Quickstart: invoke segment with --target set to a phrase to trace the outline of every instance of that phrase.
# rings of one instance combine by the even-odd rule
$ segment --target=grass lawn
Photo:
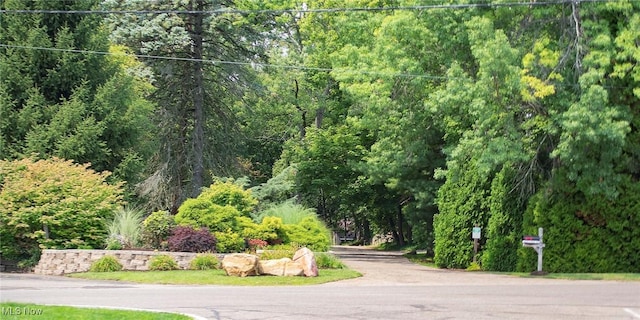
[[[318,277],[288,277],[266,276],[251,276],[242,278],[233,276],[227,276],[223,270],[185,270],[163,271],[130,271],[108,272],[91,272],[71,274],[68,277],[98,280],[113,280],[140,283],[163,284],[196,285],[223,285],[246,286],[269,286],[312,285],[354,278],[362,276],[359,272],[348,269],[320,269]]]
[[[599,280],[622,281],[640,281],[640,273],[550,273],[546,275],[540,276],[534,276],[529,273],[504,273],[504,274],[517,276],[520,277],[528,277],[543,278],[554,279],[577,280]]]
[[[36,319],[41,320],[45,319],[50,320],[81,320],[85,319],[100,320],[104,319],[123,320],[187,320],[191,318],[184,315],[160,312],[133,311],[127,310],[119,310],[96,308],[82,308],[62,306],[53,306],[30,304],[8,302],[4,302],[0,304],[1,311],[0,318],[4,320],[21,320]]]
[[[640,273],[552,273],[541,276],[534,276],[529,273],[513,272],[508,272],[504,273],[498,272],[491,272],[489,273],[509,275],[520,277],[529,277],[553,279],[578,280],[599,280],[622,281],[640,281]],[[423,254],[404,254],[405,257],[414,263],[434,268],[438,268],[433,261],[433,257],[428,257]]]

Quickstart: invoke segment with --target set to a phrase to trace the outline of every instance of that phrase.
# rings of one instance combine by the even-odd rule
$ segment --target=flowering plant
[[[268,242],[260,239],[249,239],[248,242],[249,249],[254,252],[259,248],[263,248],[263,247],[267,246]]]

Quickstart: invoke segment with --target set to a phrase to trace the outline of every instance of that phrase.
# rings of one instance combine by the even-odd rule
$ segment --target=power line
[[[348,12],[371,12],[394,11],[420,11],[438,9],[461,9],[484,8],[515,7],[527,6],[532,7],[559,5],[571,3],[597,3],[616,2],[616,0],[559,0],[555,1],[531,2],[511,2],[489,3],[446,4],[421,5],[411,6],[371,7],[316,8],[314,9],[307,8],[289,9],[270,9],[250,10],[226,8],[222,8],[213,10],[41,10],[19,9],[1,9],[0,13],[25,14],[207,14],[211,15],[228,13],[241,14],[271,14],[294,13],[325,13]],[[640,0],[629,0],[632,2],[636,2]]]
[[[205,59],[199,59],[183,57],[158,56],[154,55],[114,53],[110,52],[75,49],[67,49],[44,47],[27,46],[0,44],[0,48],[8,48],[34,50],[74,53],[103,55],[126,56],[133,56],[137,58],[178,61],[199,62],[224,65],[236,65],[254,67],[275,68],[295,70],[315,71],[326,72],[339,71],[354,74],[414,78],[419,78],[435,80],[442,80],[455,79],[450,77],[419,74],[401,73],[390,73],[370,71],[354,70],[343,70],[331,68],[314,67],[293,65],[282,65],[265,63],[232,61]]]

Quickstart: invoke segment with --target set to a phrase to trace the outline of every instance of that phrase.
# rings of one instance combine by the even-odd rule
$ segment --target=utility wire
[[[297,70],[328,72],[337,71],[352,74],[372,75],[413,78],[419,78],[435,80],[442,80],[455,79],[450,77],[419,74],[401,73],[390,73],[370,71],[354,70],[346,70],[330,68],[315,67],[291,65],[282,65],[265,63],[232,61],[205,59],[201,59],[182,57],[161,56],[141,54],[120,53],[75,49],[66,49],[45,47],[27,46],[0,44],[0,48],[8,48],[34,50],[75,53],[120,56],[133,56],[137,58],[178,61],[201,62],[213,64],[228,65],[235,65],[255,67],[275,68]]]
[[[575,3],[598,3],[615,2],[618,0],[558,0],[556,1],[530,2],[511,2],[489,3],[446,4],[421,5],[411,6],[371,7],[316,8],[280,9],[245,10],[241,9],[223,8],[212,10],[47,10],[15,9],[1,9],[0,13],[25,14],[208,14],[212,15],[229,13],[242,14],[271,14],[294,13],[325,13],[348,12],[370,12],[393,11],[415,11],[439,9],[459,9],[482,8],[516,7],[525,6],[533,7],[548,6]],[[629,0],[632,2],[636,2],[640,0]]]

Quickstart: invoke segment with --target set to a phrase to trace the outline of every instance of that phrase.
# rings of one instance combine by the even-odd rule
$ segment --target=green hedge
[[[434,261],[439,267],[450,268],[467,268],[473,260],[473,241],[471,237],[472,228],[476,225],[482,227],[487,225],[489,206],[487,199],[490,187],[477,168],[474,161],[465,164],[465,170],[460,170],[464,173],[458,177],[447,176],[447,182],[439,189],[437,201],[440,213],[434,216],[435,245],[435,254]],[[484,244],[485,234],[479,244]]]
[[[524,212],[524,206],[519,204],[517,195],[515,195],[512,187],[512,183],[514,176],[511,166],[505,165],[501,171],[497,174],[492,183],[489,201],[490,216],[488,222],[488,226],[486,230],[487,236],[487,241],[482,256],[482,267],[484,270],[501,271],[515,271],[517,266],[518,256],[517,251],[521,247],[522,225],[522,216]]]
[[[557,174],[546,189],[542,190],[531,204],[531,208],[527,211],[530,216],[525,220],[525,230],[532,233],[539,226],[544,228],[545,249],[543,270],[550,272],[640,272],[640,200],[640,183],[627,179],[618,186],[619,195],[615,200],[602,196],[586,196],[577,190],[573,184]],[[520,271],[532,271],[535,267],[535,253],[520,253],[519,266]]]

